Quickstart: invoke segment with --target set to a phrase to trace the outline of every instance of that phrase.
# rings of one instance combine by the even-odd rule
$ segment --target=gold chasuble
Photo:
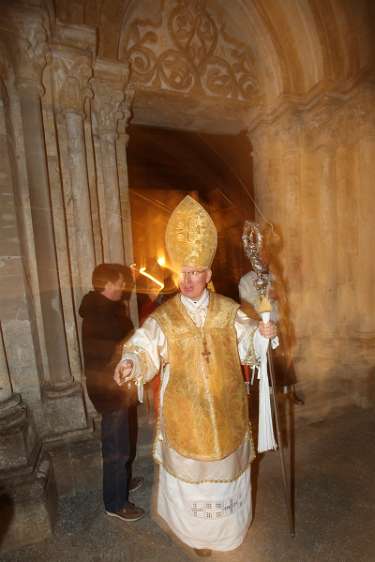
[[[159,307],[151,316],[158,322],[167,340],[170,369],[170,375],[163,401],[163,427],[168,446],[186,458],[204,461],[211,461],[223,459],[232,453],[241,445],[249,428],[247,400],[241,372],[234,321],[239,305],[230,299],[211,292],[205,323],[201,328],[196,326],[183,305],[178,295]]]

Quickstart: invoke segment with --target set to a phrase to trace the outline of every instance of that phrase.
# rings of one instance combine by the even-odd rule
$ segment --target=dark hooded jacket
[[[113,379],[114,370],[121,357],[122,345],[125,339],[129,336],[133,329],[133,325],[129,317],[123,301],[112,301],[96,291],[92,291],[84,296],[78,313],[83,318],[82,329],[82,340],[84,357],[86,381],[88,394],[97,411],[103,414],[124,408],[135,402],[134,389],[131,396],[123,387],[119,387]]]

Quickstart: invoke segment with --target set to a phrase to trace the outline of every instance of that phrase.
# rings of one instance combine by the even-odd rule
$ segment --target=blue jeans
[[[112,512],[119,511],[128,504],[129,486],[132,474],[132,463],[136,454],[137,426],[137,406],[133,405],[128,408],[108,413],[102,415],[101,433],[102,447],[103,471],[103,499],[106,510]]]

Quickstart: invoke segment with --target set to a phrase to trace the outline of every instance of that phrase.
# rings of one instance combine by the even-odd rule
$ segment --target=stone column
[[[374,114],[375,92],[375,86],[374,81],[361,87],[359,103],[357,114],[360,134],[356,154],[358,190],[358,250],[357,285],[358,321],[358,331],[362,338],[368,340],[375,337],[375,267],[370,248],[373,240],[374,208],[375,197],[374,192],[375,162],[375,121]]]
[[[76,309],[78,308],[82,297],[91,287],[91,275],[95,265],[95,258],[88,178],[84,129],[84,108],[85,100],[93,95],[87,83],[92,74],[91,59],[91,53],[78,47],[66,46],[60,43],[51,45],[51,53],[54,102],[60,126],[64,127],[63,134],[59,129],[59,142],[62,146],[67,142],[67,153],[68,161],[63,163],[65,167],[65,174],[64,196],[68,227],[68,232],[71,256]],[[79,30],[72,30],[78,34]],[[61,40],[60,36],[55,40]]]
[[[45,413],[49,424],[49,434],[54,435],[87,427],[80,383],[73,381],[69,362],[59,282],[54,229],[51,207],[49,178],[48,174],[41,104],[41,74],[46,62],[46,48],[47,32],[37,11],[27,11],[21,13],[21,20],[18,13],[9,15],[19,35],[14,38],[14,59],[17,90],[19,97],[24,149],[29,195],[29,202],[23,200],[22,204],[29,204],[32,218],[32,231],[27,234],[33,236],[38,277],[38,287],[41,309],[48,368],[44,375],[43,388]]]
[[[119,181],[120,203],[122,222],[125,257],[125,263],[129,265],[134,263],[133,237],[132,230],[131,209],[130,205],[129,190],[128,165],[127,160],[127,146],[129,139],[127,132],[127,128],[131,115],[131,107],[134,99],[135,91],[133,87],[128,86],[123,109],[124,118],[118,123],[118,134],[116,146]],[[137,300],[135,291],[133,293],[130,300],[130,313],[134,326],[138,327],[139,323]]]
[[[125,87],[128,77],[128,67],[123,64],[97,59],[94,66],[94,77],[91,81],[94,93],[93,104],[93,110],[94,132],[98,139],[99,154],[97,154],[97,165],[101,168],[100,173],[102,180],[102,192],[99,192],[99,203],[104,257],[104,261],[124,263],[125,257],[119,185],[119,175],[116,148],[117,129],[118,121],[123,117],[122,108],[125,96]]]
[[[41,443],[28,409],[20,394],[13,392],[12,375],[15,386],[28,388],[23,377],[16,377],[26,368],[28,372],[28,384],[37,380],[37,361],[33,355],[35,351],[30,333],[30,324],[23,281],[23,269],[19,227],[15,205],[15,168],[13,161],[15,148],[12,142],[12,130],[10,126],[9,103],[8,93],[2,78],[6,79],[0,51],[0,194],[1,198],[0,227],[2,234],[0,248],[1,265],[0,290],[2,292],[0,332],[0,471],[1,493],[0,512],[1,530],[1,551],[47,538],[52,532],[56,510],[55,484],[52,467],[48,455],[42,451]],[[36,525],[31,531],[29,523],[31,518]],[[40,418],[40,410],[35,412],[34,420]],[[29,400],[34,393],[32,389],[28,394]],[[38,403],[40,405],[40,395],[38,391]],[[13,337],[16,328],[17,338]]]
[[[50,202],[49,183],[45,147],[40,96],[41,92],[41,73],[46,61],[46,32],[38,18],[28,16],[27,21],[21,20],[27,35],[14,38],[16,50],[15,65],[17,90],[19,95],[25,151],[34,239],[35,244],[40,298],[48,363],[48,371],[45,376],[50,386],[65,388],[73,383],[68,359],[57,268],[57,262]]]
[[[306,161],[313,175],[314,181],[313,190],[310,194],[309,204],[306,209],[311,226],[312,246],[314,261],[314,269],[313,273],[315,281],[314,302],[309,305],[315,312],[312,324],[313,331],[326,339],[328,337],[335,344],[337,332],[337,267],[338,263],[337,254],[337,200],[336,177],[336,154],[340,141],[338,133],[338,119],[337,114],[339,107],[336,102],[323,100],[318,102],[312,111],[307,112],[304,120],[305,142],[304,147]]]
[[[279,228],[274,243],[275,262],[274,266],[275,272],[281,283],[284,295],[280,295],[281,302],[280,307],[284,307],[285,321],[290,324],[289,337],[292,346],[292,332],[296,331],[302,336],[304,330],[303,311],[304,307],[303,298],[301,264],[307,256],[303,254],[301,241],[303,233],[303,227],[301,219],[301,171],[302,151],[301,128],[300,116],[296,110],[290,107],[269,125],[268,135],[272,140],[271,152],[278,157],[274,165],[278,171],[269,190],[271,194],[275,193],[274,199],[276,224]],[[277,241],[277,236],[281,237]]]
[[[301,130],[299,114],[292,106],[284,109],[281,115],[266,118],[253,130],[248,133],[253,146],[254,170],[254,180],[258,221],[265,227],[265,248],[275,280],[274,285],[278,295],[279,325],[281,344],[278,353],[282,355],[284,368],[289,368],[292,376],[292,359],[296,352],[296,332],[300,339],[304,334],[303,280],[301,274],[301,264],[303,260],[301,240],[302,236],[301,211]],[[267,222],[272,222],[272,228]]]
[[[47,67],[44,73],[43,80],[45,87],[45,92],[42,98],[44,131],[50,187],[51,204],[58,266],[58,273],[61,292],[66,339],[72,375],[75,381],[80,381],[82,369],[77,326],[72,289],[72,277],[70,269],[70,259],[67,228],[63,195],[61,168],[61,155],[57,139],[57,131],[52,96],[50,67]]]
[[[95,30],[86,26],[68,25],[57,23],[54,32],[48,73],[50,78],[51,96],[56,122],[56,137],[60,159],[65,217],[66,219],[68,244],[75,314],[75,323],[78,337],[80,333],[80,319],[78,311],[83,295],[92,288],[91,275],[96,263],[92,213],[92,196],[97,194],[90,192],[90,186],[88,165],[91,163],[92,147],[85,144],[88,137],[85,133],[88,121],[85,117],[89,114],[89,102],[92,96],[92,92],[89,86],[89,80],[92,75],[92,61],[96,48],[96,37]],[[85,393],[87,411],[90,418],[92,406]],[[82,373],[82,385],[85,390],[85,378]],[[93,166],[90,167],[91,181],[93,178]],[[76,343],[77,349],[81,346],[77,337]]]
[[[65,386],[72,383],[67,353],[57,271],[56,253],[54,243],[54,237],[49,199],[48,183],[42,125],[39,92],[24,84],[19,88],[21,107],[24,124],[24,136],[26,147],[26,154],[30,185],[30,203],[33,217],[34,239],[36,245],[39,286],[49,367],[48,378],[51,385],[60,386]]]
[[[358,109],[354,99],[343,103],[338,113],[339,123],[335,134],[338,144],[336,149],[335,160],[336,205],[337,213],[337,271],[336,275],[337,287],[337,333],[339,338],[348,341],[344,355],[348,359],[353,357],[353,351],[349,343],[349,339],[360,322],[357,307],[357,294],[356,281],[358,266],[358,210],[359,206],[358,193],[358,177],[356,161],[356,148],[359,142],[360,133],[358,125]]]

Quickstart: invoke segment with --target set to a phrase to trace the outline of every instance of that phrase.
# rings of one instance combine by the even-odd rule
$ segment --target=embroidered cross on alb
[[[209,362],[209,357],[211,354],[212,353],[208,350],[206,338],[204,336],[203,338],[203,350],[202,355],[205,359],[208,364]]]

